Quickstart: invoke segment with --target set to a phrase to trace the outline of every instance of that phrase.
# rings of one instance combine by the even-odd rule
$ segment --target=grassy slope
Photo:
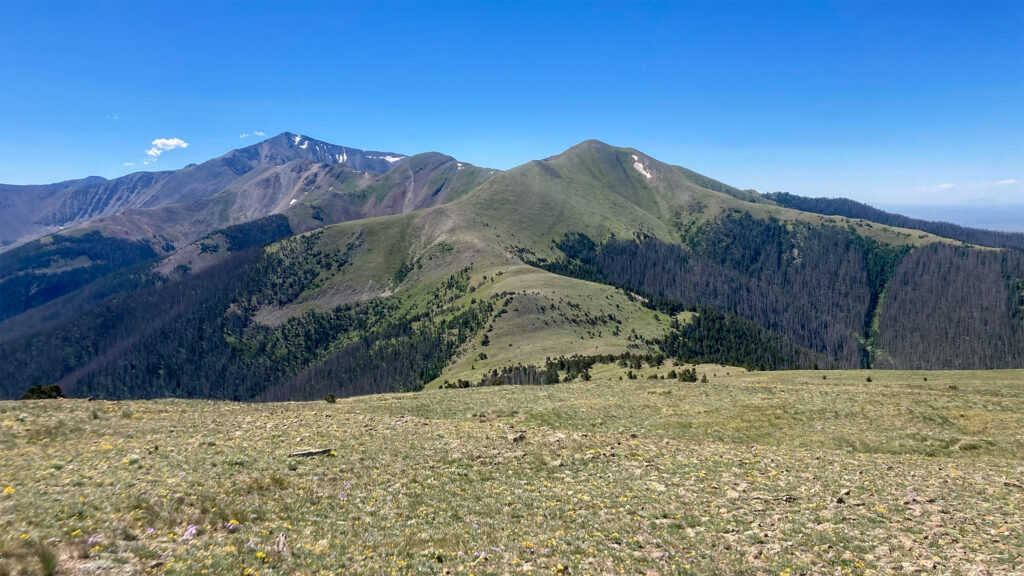
[[[629,349],[631,333],[646,338],[656,337],[666,329],[669,318],[645,308],[635,301],[630,301],[624,293],[607,286],[560,276],[525,265],[518,265],[500,271],[500,277],[492,274],[477,284],[477,290],[463,299],[473,298],[482,299],[496,294],[513,293],[501,298],[507,311],[492,323],[493,329],[486,332],[490,344],[482,346],[479,338],[470,343],[438,379],[426,387],[435,388],[445,380],[465,379],[476,384],[489,369],[520,363],[542,365],[547,357],[620,353]],[[603,317],[604,321],[586,322],[588,317]],[[621,324],[607,318],[612,314]],[[478,358],[482,352],[487,359]]]
[[[920,572],[1004,574],[1024,570],[1021,473],[1024,436],[1024,372],[809,372],[737,373],[734,369],[702,366],[712,380],[708,385],[646,380],[620,383],[616,369],[604,368],[594,382],[551,386],[453,390],[356,398],[337,403],[251,405],[195,401],[106,402],[64,401],[0,403],[0,568],[33,567],[41,548],[54,556],[64,573],[239,573],[284,574],[324,572],[458,574],[699,574]],[[294,449],[334,447],[335,455],[303,459],[286,457]],[[283,533],[293,557],[278,555],[274,544]],[[183,539],[189,525],[196,525],[194,539]]]
[[[488,348],[473,340],[431,388],[446,379],[479,380],[483,370],[513,363],[540,363],[548,356],[626,351],[631,330],[650,338],[665,329],[651,314],[613,288],[557,276],[522,265],[515,251],[524,247],[539,256],[554,257],[552,242],[571,229],[601,240],[612,234],[625,238],[642,231],[669,241],[679,241],[676,226],[713,218],[727,210],[747,210],[757,217],[851,225],[865,235],[896,244],[917,244],[938,240],[929,235],[790,210],[679,167],[662,164],[633,149],[612,147],[590,140],[546,160],[532,162],[494,176],[464,196],[444,205],[411,213],[346,222],[325,228],[321,247],[341,252],[354,242],[360,243],[344,269],[323,274],[315,287],[284,308],[261,311],[259,320],[273,325],[309,309],[328,309],[342,303],[394,294],[404,297],[409,308],[423,304],[436,283],[464,267],[472,266],[473,280],[483,291],[463,298],[463,304],[508,290],[517,294],[508,313],[495,321]],[[563,299],[580,305],[579,315],[603,316],[613,312],[623,323],[620,334],[612,335],[612,326],[581,326],[578,320],[539,311]],[[419,263],[399,286],[393,280],[404,263]],[[649,180],[633,166],[634,156],[653,177]],[[482,351],[488,360],[476,360]],[[511,272],[502,278],[497,272]]]

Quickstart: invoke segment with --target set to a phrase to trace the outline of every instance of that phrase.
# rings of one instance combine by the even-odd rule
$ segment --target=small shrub
[[[679,381],[684,382],[691,382],[689,383],[697,382],[698,380],[696,372],[694,368],[685,368],[679,373],[678,377]]]
[[[55,399],[66,397],[65,396],[62,390],[57,384],[45,386],[43,385],[35,385],[31,387],[25,392],[21,398],[21,400]]]
[[[866,382],[871,382],[873,381],[871,377],[869,376],[867,377],[866,378]]]
[[[337,400],[337,397],[332,393],[327,393],[324,397],[324,401],[327,403],[331,404],[335,404]]]

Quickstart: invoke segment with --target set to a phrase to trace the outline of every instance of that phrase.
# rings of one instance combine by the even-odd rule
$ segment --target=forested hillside
[[[983,250],[936,245],[915,250],[907,256],[897,269],[887,291],[878,324],[878,366],[920,369],[933,366],[951,369],[1024,366],[1024,253],[1013,250],[1005,251]]]
[[[438,375],[459,346],[482,328],[490,316],[492,305],[482,300],[462,309],[451,304],[468,289],[469,270],[451,277],[434,290],[422,311],[410,310],[397,298],[384,298],[296,316],[279,327],[264,326],[253,319],[259,307],[286,305],[315,282],[322,270],[345,267],[347,258],[318,250],[319,232],[286,240],[270,253],[249,246],[253,238],[238,243],[238,251],[202,272],[135,293],[117,295],[60,327],[3,344],[5,361],[0,369],[1,397],[19,396],[24,383],[57,382],[70,395],[113,398],[170,396],[243,400],[260,399],[312,399],[331,392],[337,396],[417,389]]]
[[[21,246],[0,255],[0,321],[14,316],[69,293],[102,277],[138,263],[156,258],[157,254],[149,243],[105,237],[98,232],[92,232],[77,236],[56,235],[46,242],[36,242]]]
[[[714,358],[701,344],[691,348],[706,351],[681,356],[775,368],[819,366],[837,368],[884,366],[904,368],[983,368],[1020,366],[1024,347],[1020,286],[1023,255],[1014,251],[991,251],[935,245],[914,250],[883,244],[843,228],[758,220],[745,214],[728,216],[685,231],[683,245],[670,244],[646,235],[631,239],[610,238],[601,244],[580,233],[568,233],[555,245],[565,256],[555,260],[533,257],[525,250],[524,258],[550,271],[622,287],[646,297],[652,307],[669,311],[708,309],[698,317],[716,318],[722,312],[738,315],[814,354],[775,353],[771,362],[755,353],[739,356],[723,353]],[[696,340],[712,341],[707,334],[735,332],[735,325],[721,320],[713,331],[705,324]],[[745,339],[765,339],[753,331]]]
[[[839,367],[858,367],[867,362],[861,342],[867,335],[877,302],[895,267],[907,249],[889,247],[839,228],[817,228],[799,223],[788,227],[781,222],[756,220],[747,215],[737,215],[703,225],[686,233],[686,246],[666,243],[656,238],[621,239],[611,238],[601,245],[581,234],[568,234],[556,244],[566,257],[556,261],[538,260],[536,264],[549,270],[621,286],[651,299],[653,305],[671,310],[694,310],[702,306],[742,316],[768,330],[788,337],[796,344],[822,355],[824,365]]]

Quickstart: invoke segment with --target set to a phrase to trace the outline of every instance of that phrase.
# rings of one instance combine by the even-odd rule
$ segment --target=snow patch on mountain
[[[405,158],[405,156],[397,156],[385,155],[381,156],[367,155],[366,158],[375,159],[381,159],[393,164]]]
[[[644,165],[640,160],[637,155],[632,155],[634,162],[633,166],[637,171],[643,175],[648,179],[652,178],[652,174],[647,171]]]

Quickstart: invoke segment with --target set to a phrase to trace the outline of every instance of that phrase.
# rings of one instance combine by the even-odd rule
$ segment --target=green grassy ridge
[[[494,176],[463,197],[443,205],[416,212],[341,223],[324,228],[324,250],[341,250],[358,237],[361,244],[343,270],[325,272],[314,287],[283,308],[266,314],[274,323],[308,310],[327,310],[335,305],[393,294],[404,294],[410,302],[420,301],[444,275],[466,266],[473,266],[475,281],[503,270],[522,269],[519,249],[557,256],[553,243],[568,230],[585,231],[595,238],[630,237],[640,230],[676,244],[715,221],[743,210],[754,218],[777,221],[792,228],[797,223],[847,227],[867,244],[878,246],[900,246],[936,240],[868,223],[849,223],[783,208],[761,198],[755,203],[742,200],[748,194],[674,166],[659,163],[635,150],[589,141],[550,159],[532,162]],[[540,352],[549,349],[558,354],[623,352],[630,343],[601,334],[600,338],[563,327],[545,326],[538,312],[501,319],[500,344],[484,351],[480,345],[468,346],[442,377],[472,379],[474,371],[520,362],[535,363],[549,355]],[[522,299],[539,298],[529,291],[549,291],[550,285],[578,294],[596,289],[598,298],[583,298],[584,307],[615,294],[615,289],[577,288],[575,284],[559,282],[543,274],[530,273],[523,275],[536,285],[521,282],[514,290]],[[643,323],[635,328],[653,338],[665,329]],[[654,175],[649,181],[633,165],[633,155]],[[630,312],[628,322],[651,316],[640,311]],[[482,351],[488,355],[487,361],[475,361]],[[546,304],[523,305],[535,309]]]
[[[799,221],[819,225],[828,219],[781,208],[766,201],[746,202],[745,193],[673,166],[658,163],[635,150],[588,142],[550,159],[534,162],[493,176],[458,199],[425,210],[334,224],[296,238],[317,236],[315,249],[327,260],[344,255],[346,265],[321,267],[284,301],[266,302],[255,312],[258,323],[272,329],[309,312],[328,312],[336,306],[399,295],[406,311],[424,307],[437,284],[459,270],[472,266],[474,283],[514,270],[517,284],[488,290],[513,292],[514,310],[496,320],[488,350],[475,340],[464,345],[440,378],[480,379],[473,372],[514,363],[537,363],[551,355],[624,352],[637,343],[632,334],[649,339],[663,334],[667,324],[614,288],[537,273],[524,266],[517,250],[527,248],[539,254],[554,254],[553,240],[570,230],[582,231],[600,240],[613,234],[626,238],[642,232],[677,244],[683,240],[683,232],[742,209],[759,219],[777,218],[786,225]],[[616,335],[611,325],[581,327],[576,318],[552,317],[541,310],[569,299],[583,308],[576,316],[606,317],[611,303],[621,308],[622,329]],[[858,229],[871,237],[907,244],[928,242],[932,239],[867,224]],[[279,250],[288,240],[267,247],[269,255]],[[651,178],[647,178],[633,163],[638,161]],[[480,352],[489,356],[477,366]]]
[[[117,569],[126,574],[200,572],[405,574],[654,574],[856,573],[921,570],[965,574],[981,569],[1010,574],[1024,565],[1018,473],[1024,448],[1022,372],[825,371],[749,373],[707,365],[708,385],[656,380],[618,381],[614,366],[593,374],[595,380],[542,387],[505,387],[368,396],[327,403],[243,404],[205,401],[87,402],[75,399],[0,403],[0,570],[34,573],[50,558],[62,574]],[[288,458],[291,451],[330,447],[334,453],[310,458]]]
[[[462,299],[500,297],[499,314],[484,332],[488,337],[490,344],[483,346],[480,338],[470,341],[439,378],[428,384],[427,389],[437,388],[445,380],[463,379],[475,382],[491,369],[518,363],[541,365],[547,357],[607,354],[618,354],[634,349],[651,351],[647,341],[661,336],[667,329],[670,318],[644,307],[621,291],[605,285],[564,277],[522,264],[490,273],[474,275],[475,291]],[[607,321],[608,315],[614,315],[619,322]],[[487,359],[479,358],[482,352]],[[588,321],[599,318],[603,321]]]
[[[678,243],[683,240],[677,230],[693,223],[703,223],[737,211],[748,213],[759,219],[774,218],[782,222],[803,221],[820,225],[850,226],[860,236],[893,245],[913,245],[942,240],[930,235],[914,235],[900,229],[801,212],[781,207],[759,197],[755,203],[740,199],[745,193],[678,167],[660,163],[633,149],[611,147],[595,141],[589,141],[549,159],[531,162],[494,176],[461,198],[448,204],[423,211],[419,217],[396,216],[391,220],[371,219],[355,225],[396,227],[404,231],[412,226],[421,246],[445,235],[467,236],[495,251],[505,251],[519,247],[531,249],[540,255],[551,255],[551,243],[571,229],[599,240],[612,235],[630,237],[637,233],[651,234],[668,242]],[[653,171],[650,182],[631,165],[634,155]],[[336,226],[347,227],[354,224],[345,223]]]

